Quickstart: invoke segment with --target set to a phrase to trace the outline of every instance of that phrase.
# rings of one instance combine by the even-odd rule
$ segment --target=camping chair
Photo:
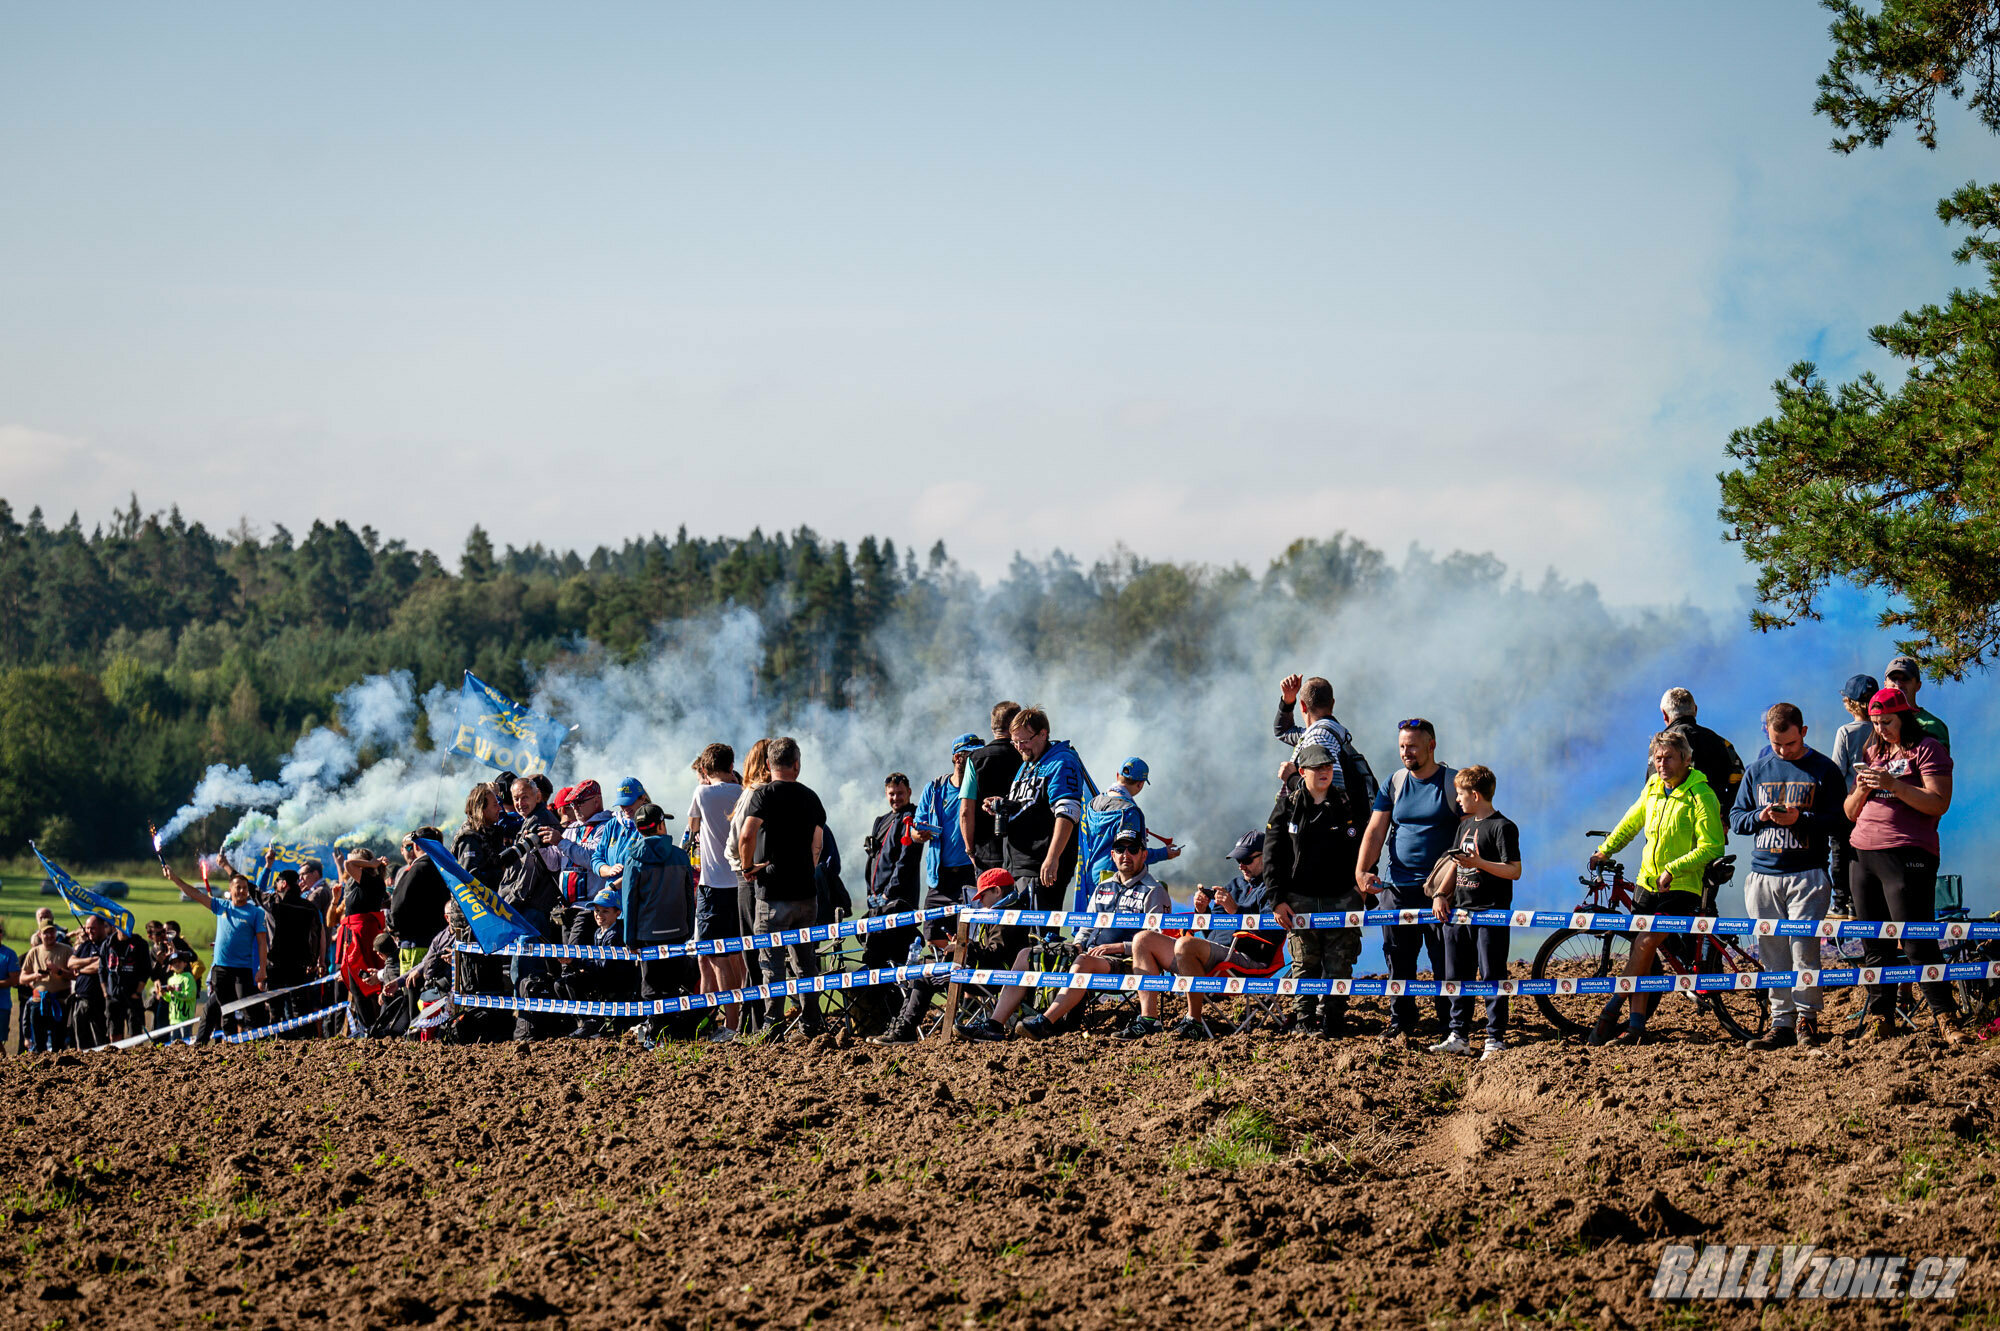
[[[1279,947],[1268,962],[1258,966],[1236,953],[1232,941],[1232,951],[1209,973],[1210,977],[1256,979],[1276,978],[1289,967],[1288,943]],[[1264,1018],[1271,1016],[1280,1000],[1279,995],[1255,995],[1246,993],[1241,995],[1246,1005],[1242,1018],[1227,1034],[1239,1034],[1251,1030]],[[1211,1036],[1215,1033],[1206,1015],[1207,1008],[1220,996],[1209,994],[1205,998],[1202,1026]],[[1239,930],[1235,937],[1255,936]]]

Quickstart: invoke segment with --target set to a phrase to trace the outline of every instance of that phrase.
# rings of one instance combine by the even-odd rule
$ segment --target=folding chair
[[[1277,977],[1289,968],[1288,943],[1280,946],[1269,961],[1261,965],[1253,964],[1235,952],[1233,939],[1231,952],[1209,973],[1210,977],[1261,979]],[[1270,1015],[1280,1000],[1278,995],[1255,995],[1246,993],[1241,995],[1245,1003],[1243,1018],[1227,1034],[1240,1034],[1253,1029],[1261,1019]],[[1211,1036],[1215,1033],[1206,1016],[1207,1007],[1219,996],[1205,995],[1203,1027]],[[1254,933],[1239,930],[1234,938],[1256,937]]]

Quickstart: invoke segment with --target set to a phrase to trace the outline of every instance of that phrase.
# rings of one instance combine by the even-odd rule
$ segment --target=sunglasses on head
[[[1413,717],[1402,720],[1398,724],[1399,730],[1417,730],[1429,732],[1433,730],[1432,724],[1427,719],[1420,717]]]

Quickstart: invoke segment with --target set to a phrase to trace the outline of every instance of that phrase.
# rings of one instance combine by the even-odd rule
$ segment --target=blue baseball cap
[[[1149,767],[1143,759],[1136,757],[1130,757],[1120,767],[1119,772],[1120,778],[1140,781],[1144,783],[1149,782]]]
[[[627,807],[649,799],[646,790],[636,777],[628,777],[621,781],[616,789],[615,802],[620,807]]]
[[[619,892],[616,888],[604,887],[591,900],[590,904],[593,908],[600,907],[620,908],[620,899]]]
[[[1850,677],[1843,687],[1842,694],[1845,699],[1864,704],[1879,690],[1880,686],[1876,678],[1863,674],[1857,674]]]
[[[958,737],[953,743],[951,751],[953,756],[968,754],[984,747],[986,740],[976,733],[968,732]]]
[[[1263,833],[1251,832],[1243,835],[1234,845],[1228,857],[1240,864],[1246,863],[1263,852]]]

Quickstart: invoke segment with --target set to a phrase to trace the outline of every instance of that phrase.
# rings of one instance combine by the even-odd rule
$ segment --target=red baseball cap
[[[976,887],[981,890],[992,888],[1008,888],[1014,886],[1014,876],[1005,869],[996,867],[983,872],[977,880]]]
[[[569,802],[579,802],[591,799],[597,799],[601,802],[601,790],[598,783],[593,779],[586,779],[569,788],[568,797]]]
[[[1873,716],[1915,711],[1914,705],[1903,691],[1894,687],[1885,687],[1878,690],[1870,699],[1868,705],[1868,713]]]
[[[565,786],[556,792],[550,801],[550,807],[557,809],[564,807],[571,797],[574,791],[574,786]]]

